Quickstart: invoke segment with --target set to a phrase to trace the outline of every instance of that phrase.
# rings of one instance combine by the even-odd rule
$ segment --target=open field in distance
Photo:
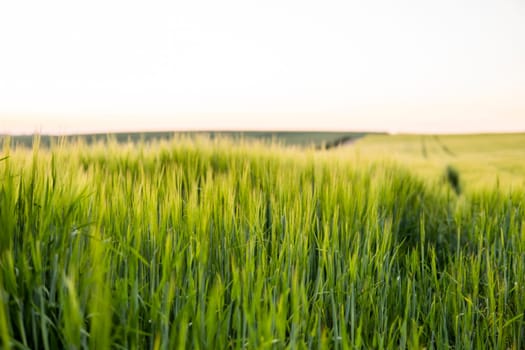
[[[458,170],[463,188],[469,190],[497,186],[509,187],[525,185],[525,133],[448,135],[391,135],[383,133],[351,132],[287,132],[265,131],[205,131],[201,132],[176,132],[134,133],[77,135],[58,137],[43,135],[40,139],[40,145],[47,146],[61,139],[68,142],[73,142],[79,137],[88,144],[108,141],[116,141],[120,143],[135,142],[151,142],[180,137],[220,139],[225,138],[240,141],[252,141],[296,147],[313,148],[339,154],[344,158],[354,158],[362,160],[393,161],[402,164],[427,181],[439,181],[443,176],[445,170],[449,165]],[[10,137],[12,145],[32,147],[33,135]],[[0,140],[7,138],[0,136]]]
[[[465,190],[469,190],[481,188],[490,188],[499,185],[507,188],[525,185],[525,134],[521,133],[511,134],[448,135],[369,135],[356,141],[354,145],[357,152],[363,159],[391,159],[405,166],[415,173],[431,181],[442,175],[445,168],[449,165],[457,168],[461,177]]]

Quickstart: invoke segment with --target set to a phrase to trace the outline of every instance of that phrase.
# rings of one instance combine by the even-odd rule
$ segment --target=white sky
[[[199,129],[272,129],[373,130],[417,132],[525,131],[525,0],[422,0],[404,1],[374,0],[362,1],[250,0],[109,1],[29,1],[17,0],[0,2],[0,132],[78,132],[124,130]]]

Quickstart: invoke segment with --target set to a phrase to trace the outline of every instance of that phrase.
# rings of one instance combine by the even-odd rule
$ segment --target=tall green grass
[[[348,160],[329,153],[231,141],[181,138],[157,143],[119,144],[111,140],[88,146],[82,142],[55,142],[50,149],[13,149],[3,148],[0,164],[0,340],[5,348],[55,349],[60,348],[128,349],[243,348],[279,349],[284,348],[386,349],[391,348],[525,348],[525,191],[519,188],[507,193],[497,189],[458,196],[438,180],[433,186],[395,164]]]

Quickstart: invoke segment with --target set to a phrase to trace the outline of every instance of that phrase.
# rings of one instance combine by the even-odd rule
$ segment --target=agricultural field
[[[423,178],[433,181],[440,176],[449,165],[457,170],[462,178],[463,188],[468,191],[499,186],[505,189],[525,187],[525,134],[521,133],[510,134],[449,135],[369,135],[356,141],[355,145],[356,153],[366,159],[392,159],[404,165]]]
[[[373,349],[521,349],[525,348],[525,176],[522,160],[524,136],[473,136],[469,142],[459,136],[441,137],[367,135],[350,145],[327,150],[316,147],[290,147],[255,139],[208,138],[179,135],[174,138],[121,143],[114,139],[92,141],[60,139],[41,146],[36,139],[31,148],[13,147],[7,139],[0,153],[0,343],[4,348],[25,349],[91,348],[96,349]],[[456,191],[442,175],[448,165],[457,170],[464,190]],[[497,172],[500,186],[488,171]]]

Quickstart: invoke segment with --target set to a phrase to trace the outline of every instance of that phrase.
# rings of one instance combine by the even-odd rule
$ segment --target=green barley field
[[[432,180],[449,165],[457,168],[464,180],[465,190],[475,190],[485,188],[502,187],[509,188],[525,186],[525,133],[509,134],[452,135],[372,135],[356,140],[356,152],[365,158],[371,157],[375,159],[387,157],[394,159],[410,168],[423,178]]]
[[[329,150],[256,140],[178,136],[166,139],[119,142],[111,137],[90,142],[80,139],[51,139],[48,145],[32,142],[32,150],[5,140],[0,159],[0,344],[6,349],[428,349],[525,349],[525,146],[524,135],[438,136],[368,135],[351,144]],[[459,177],[460,192],[452,187],[453,174]]]

